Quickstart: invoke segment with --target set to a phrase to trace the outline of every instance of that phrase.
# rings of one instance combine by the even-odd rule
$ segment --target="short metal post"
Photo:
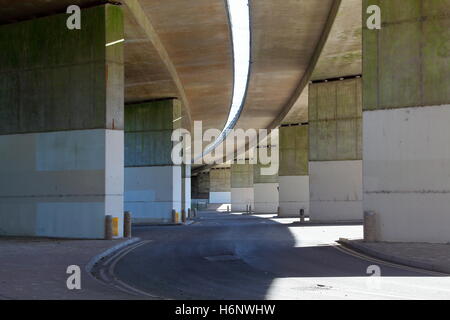
[[[280,216],[281,212],[280,206],[278,206],[277,209],[277,216]]]
[[[185,224],[187,220],[186,217],[186,213],[185,209],[182,209],[181,216],[182,214],[182,223]]]
[[[190,221],[193,217],[192,218],[192,213],[191,208],[188,208],[188,218]]]
[[[198,217],[197,216],[197,209],[194,209],[194,218]]]
[[[124,237],[127,238],[131,238],[132,235],[131,226],[132,228],[131,212],[127,211],[124,214]]]
[[[113,238],[113,219],[111,215],[107,215],[105,218],[105,240],[112,240]]]
[[[249,214],[252,214],[252,207],[253,206],[249,205]]]
[[[300,209],[300,221],[301,223],[305,222],[304,211],[304,209]]]
[[[369,212],[364,212],[364,242],[376,242],[376,213],[372,211],[367,211]]]

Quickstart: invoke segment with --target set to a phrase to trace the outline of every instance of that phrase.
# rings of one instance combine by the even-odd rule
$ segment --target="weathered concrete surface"
[[[279,182],[275,183],[254,183],[253,190],[254,188],[254,213],[277,213],[279,205]]]
[[[143,11],[151,22],[178,74],[190,105],[192,120],[203,120],[204,129],[211,128],[222,129],[226,121],[231,101],[233,82],[233,63],[231,39],[227,11],[224,0],[201,0],[195,1],[175,0],[171,1],[161,0],[138,0]]]
[[[308,67],[329,16],[333,1],[327,0],[318,2],[313,0],[300,1],[290,0],[281,1],[263,0],[251,1],[252,45],[252,63],[248,94],[245,107],[237,126],[244,128],[267,128],[282,111],[288,101],[294,93]]]
[[[269,165],[254,164],[253,167],[253,177],[254,199],[254,209],[255,213],[276,213],[278,209],[279,203],[279,192],[278,173],[273,175],[263,175],[260,169],[269,167]],[[272,149],[272,152],[279,152],[278,147]]]
[[[0,207],[0,234],[13,235],[82,238],[104,238],[104,216],[109,215],[119,218],[118,236],[122,236],[123,197],[123,44],[105,47],[105,43],[123,37],[123,18],[120,6],[106,5],[83,10],[84,28],[78,32],[71,32],[66,27],[66,15],[60,15],[0,26],[1,47],[0,86],[0,142],[0,195],[2,199]]]
[[[327,82],[311,84],[309,91],[309,150],[310,200],[310,215],[312,221],[329,221],[362,220],[362,104],[361,77],[348,80]]]
[[[221,168],[219,169],[211,169],[209,175],[210,180],[210,184],[209,203],[231,203],[231,172],[230,168]]]
[[[186,170],[186,166],[174,166],[171,157],[173,145],[171,138],[173,130],[180,127],[181,103],[176,99],[168,99],[127,106],[125,112],[125,210],[132,212],[133,221],[137,223],[172,223],[172,210],[181,211],[186,201],[186,179],[190,181],[190,177],[181,171]]]
[[[379,4],[382,10],[383,26],[381,30],[363,30],[364,47],[363,55],[364,63],[364,134],[363,176],[364,184],[364,210],[376,212],[378,221],[378,241],[448,243],[450,231],[450,216],[447,211],[450,204],[450,186],[447,174],[450,163],[450,154],[447,146],[450,93],[448,86],[450,72],[448,42],[450,18],[445,13],[448,9],[449,1],[423,1],[417,0],[405,2],[397,1],[364,1],[364,9],[371,4]]]
[[[174,129],[180,128],[181,106],[180,102],[176,99],[167,99],[135,104],[126,106],[125,115],[125,167],[169,165],[173,164],[171,157],[172,150],[175,143],[170,140]]]
[[[309,167],[310,199],[310,218],[312,222],[360,221],[363,219],[362,200],[362,160],[353,160],[351,161],[318,161],[310,162]]]
[[[320,80],[358,75],[362,74],[362,0],[342,0],[337,14],[325,45],[324,46],[312,76],[310,80]]]
[[[59,15],[12,24],[0,26],[0,58],[2,62],[0,68],[0,134],[4,134],[89,129],[123,129],[123,44],[105,47],[105,43],[123,38],[123,18],[121,9],[117,6],[108,5],[83,10],[84,28],[75,32],[67,29],[66,24],[67,15]]]
[[[301,126],[282,127],[279,129],[280,141],[280,145],[279,149],[280,155],[279,176],[294,176],[299,175],[308,176],[308,125]]]
[[[253,187],[253,173],[254,169],[252,164],[232,164],[231,167],[231,188],[249,188]]]
[[[362,74],[362,0],[342,0],[333,23],[326,42],[321,52],[314,70],[309,80],[322,80]],[[284,119],[282,123],[288,124],[308,122],[308,92],[307,86]]]
[[[347,80],[312,84],[311,83],[309,91],[309,161],[315,161],[362,160],[362,101],[361,78]]]
[[[398,0],[390,1],[372,1],[364,0],[364,9],[371,4],[379,5],[383,13],[382,17],[383,27],[380,31],[369,30],[365,27],[363,32],[364,48],[364,110],[373,110],[449,104],[450,98],[450,92],[447,85],[450,81],[450,67],[447,61],[450,55],[449,44],[450,38],[449,19],[447,15],[449,5],[448,1],[431,1],[415,0],[404,2]]]
[[[254,201],[253,178],[253,164],[231,164],[231,211],[245,211],[248,206],[254,207]]]
[[[280,215],[285,217],[298,216],[301,209],[305,210],[305,214],[309,214],[309,192],[308,161],[308,124],[301,126],[280,127],[279,131],[280,139],[279,151],[280,153],[279,179],[279,197]]]
[[[210,190],[210,181],[209,172],[200,172],[199,174],[192,176],[192,198],[195,199],[208,199]]]

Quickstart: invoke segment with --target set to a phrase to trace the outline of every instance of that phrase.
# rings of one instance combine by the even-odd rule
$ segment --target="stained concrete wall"
[[[444,13],[448,11],[449,1],[392,0],[388,1],[365,1],[362,9],[373,4],[381,6],[383,25],[381,30],[363,30],[364,95],[363,134],[364,150],[363,154],[364,210],[375,212],[377,217],[377,240],[384,241],[449,243],[450,239],[450,215],[448,211],[450,201],[448,172],[450,168],[449,136],[448,127],[450,95],[448,88],[450,81],[450,71],[448,43],[450,36],[450,18]]]
[[[171,137],[173,130],[180,127],[180,121],[174,121],[181,117],[181,103],[175,99],[166,99],[125,106],[125,209],[132,212],[133,222],[138,223],[167,223],[172,221],[172,210],[179,212],[183,209],[187,209],[186,202],[191,200],[187,199],[186,192],[191,190],[186,185],[190,179],[182,169],[186,170],[186,166],[174,166],[171,159],[173,144]]]
[[[347,80],[311,84],[309,87],[309,99],[308,103],[309,113],[309,161],[316,161],[362,160],[362,82],[361,78],[356,78]]]
[[[299,126],[284,126],[279,128],[280,144],[279,150],[280,154],[279,181],[279,196],[280,216],[287,217],[298,217],[301,209],[303,209],[305,214],[309,214],[309,200],[308,151],[308,125]]]
[[[68,30],[66,26],[67,15],[63,14],[12,24],[0,26],[0,134],[96,129],[123,129],[123,44],[105,47],[106,43],[124,38],[122,9],[117,6],[108,5],[82,10],[82,30]]]
[[[210,193],[209,202],[213,204],[227,203],[231,203],[231,172],[230,168],[224,168],[226,169],[220,168],[222,169],[211,169],[209,174],[210,180]]]
[[[0,155],[0,234],[7,235],[85,238],[104,238],[104,215],[112,215],[119,219],[118,237],[122,235],[123,211],[123,44],[106,47],[106,43],[123,38],[123,15],[120,6],[107,5],[82,10],[83,21],[82,30],[70,31],[66,26],[67,15],[56,15],[13,24],[0,26]]]
[[[191,178],[192,192],[192,199],[208,199],[210,190],[209,186],[210,182],[209,172],[202,172]]]
[[[310,161],[309,166],[310,188],[310,215],[311,221],[322,222],[357,220],[361,221],[363,217],[362,205],[362,78],[355,78],[346,80],[310,84],[309,89],[309,152]]]

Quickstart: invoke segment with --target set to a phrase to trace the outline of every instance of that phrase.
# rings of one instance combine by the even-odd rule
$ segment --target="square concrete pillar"
[[[279,150],[280,154],[279,177],[279,196],[280,216],[285,217],[299,217],[300,210],[304,210],[305,215],[309,215],[309,187],[308,164],[308,125],[295,125],[293,126],[283,126],[279,128],[280,144]]]
[[[277,213],[279,205],[279,191],[278,174],[270,175],[262,175],[261,169],[269,166],[258,164],[253,166],[254,170],[253,175],[254,201],[254,209],[255,213]],[[275,151],[278,152],[278,149]]]
[[[448,45],[450,17],[444,14],[448,9],[448,1],[411,0],[407,1],[364,1],[364,13],[369,5],[375,4],[381,7],[383,25],[381,30],[363,30],[363,62],[364,66],[363,91],[363,166],[364,210],[375,212],[377,224],[377,240],[392,242],[450,243],[450,142],[449,120],[450,116],[450,51]]]
[[[231,172],[230,168],[214,168],[210,170],[209,179],[210,177],[210,183],[209,204],[231,204]]]
[[[123,115],[124,93],[123,43],[107,46],[107,44],[124,38],[122,8],[112,5],[105,5],[82,10],[82,30],[68,30],[66,26],[67,14],[56,15],[0,26],[0,116],[0,235],[32,236],[74,238],[103,238],[105,215],[111,215],[119,221],[115,236],[122,237],[123,213]]]
[[[312,222],[363,221],[362,205],[362,99],[361,78],[315,83],[309,86],[309,144],[310,208],[310,216]]]
[[[186,200],[183,191],[183,177],[187,174],[182,172],[187,167],[173,165],[171,155],[174,144],[171,140],[173,130],[179,128],[181,121],[173,121],[181,117],[181,103],[176,99],[167,99],[142,103],[126,105],[125,110],[125,210],[132,212],[133,222],[138,223],[172,223],[172,209],[181,212],[183,204]]]
[[[249,207],[254,208],[254,200],[253,177],[253,164],[231,164],[231,210],[239,212],[245,212]]]

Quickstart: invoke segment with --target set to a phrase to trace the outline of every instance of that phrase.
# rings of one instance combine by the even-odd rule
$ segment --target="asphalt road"
[[[368,259],[343,250],[333,242],[341,237],[357,238],[362,236],[362,226],[294,226],[291,219],[273,219],[269,216],[249,216],[212,212],[201,213],[197,222],[189,226],[162,226],[136,227],[133,235],[149,241],[124,255],[116,263],[113,271],[115,276],[129,286],[162,298],[173,299],[215,299],[219,300],[264,299],[450,299],[450,278],[419,270],[406,268]],[[369,276],[379,271],[381,277]]]

